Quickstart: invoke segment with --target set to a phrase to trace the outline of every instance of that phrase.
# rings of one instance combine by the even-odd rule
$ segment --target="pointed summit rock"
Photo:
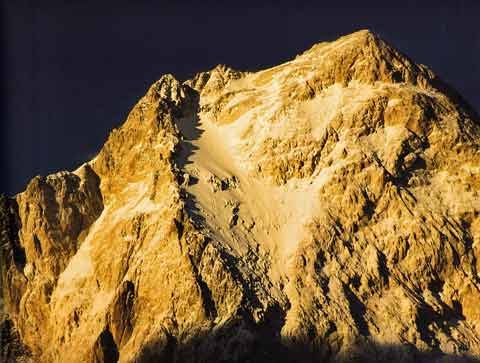
[[[23,193],[1,201],[2,287],[6,312],[5,355],[20,355],[28,362],[118,362],[127,363],[168,362],[387,362],[475,361],[480,355],[480,128],[477,114],[427,68],[414,63],[370,31],[362,30],[329,43],[319,43],[287,63],[256,72],[240,72],[221,65],[182,83],[171,75],[162,76],[137,103],[123,125],[113,131],[97,156],[74,171],[34,178]]]
[[[337,83],[347,83],[353,80],[369,84],[379,81],[380,82],[396,83],[405,82],[426,87],[429,80],[434,77],[432,73],[424,67],[416,65],[382,40],[373,33],[367,30],[363,30],[340,38],[336,41],[331,43],[320,43],[314,46],[297,58],[298,62],[315,64],[319,72],[318,79],[328,86],[330,82]]]

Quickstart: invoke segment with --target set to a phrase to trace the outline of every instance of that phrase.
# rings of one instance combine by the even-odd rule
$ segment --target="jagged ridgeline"
[[[6,355],[36,362],[136,362],[474,362],[480,354],[480,137],[479,117],[455,92],[423,65],[417,65],[370,32],[360,31],[329,43],[320,43],[285,64],[254,73],[239,72],[222,65],[182,83],[169,74],[161,77],[137,103],[122,126],[112,132],[98,155],[75,170],[32,179],[24,192],[1,202],[3,296],[7,314],[5,340],[17,343]]]

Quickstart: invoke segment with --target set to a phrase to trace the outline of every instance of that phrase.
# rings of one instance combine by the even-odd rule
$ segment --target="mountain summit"
[[[164,74],[137,103],[122,126],[114,130],[97,156],[74,171],[33,178],[23,193],[1,201],[3,299],[8,315],[3,325],[4,357],[22,354],[23,361],[42,362],[142,363],[155,362],[421,362],[473,361],[480,356],[480,129],[478,117],[461,98],[424,66],[415,64],[369,31],[360,31],[329,43],[320,43],[287,63],[254,73],[237,71],[222,65],[184,82]]]

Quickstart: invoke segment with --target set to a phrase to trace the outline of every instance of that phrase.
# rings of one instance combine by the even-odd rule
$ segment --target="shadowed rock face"
[[[309,362],[472,362],[480,356],[480,174],[480,129],[478,117],[462,99],[423,65],[417,65],[366,30],[326,43],[320,43],[288,63],[254,73],[243,73],[222,65],[182,83],[170,75],[162,76],[132,110],[124,124],[113,131],[99,154],[75,171],[34,178],[23,193],[1,202],[3,300],[8,314],[2,339],[16,344],[2,355],[37,362]]]

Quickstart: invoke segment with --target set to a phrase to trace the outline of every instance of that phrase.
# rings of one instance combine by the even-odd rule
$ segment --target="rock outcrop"
[[[238,72],[222,65],[182,83],[169,74],[161,77],[135,106],[122,126],[114,130],[97,156],[74,171],[34,178],[23,193],[1,201],[2,252],[1,261],[3,298],[8,316],[5,325],[22,348],[10,353],[35,362],[272,362],[390,362],[475,361],[480,359],[480,127],[478,116],[464,101],[425,66],[415,64],[369,31],[360,31],[329,43],[320,43],[287,63],[255,73]]]

